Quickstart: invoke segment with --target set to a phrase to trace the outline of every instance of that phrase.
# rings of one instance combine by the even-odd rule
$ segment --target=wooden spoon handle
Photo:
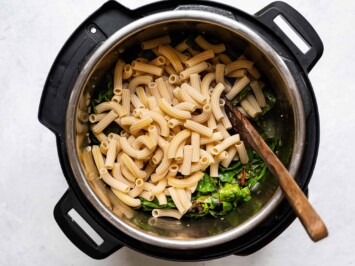
[[[248,120],[240,113],[238,109],[233,106],[230,101],[226,100],[226,112],[234,127],[245,141],[246,140],[250,145],[261,157],[266,164],[267,164],[270,171],[279,181],[281,187],[288,201],[301,221],[303,225],[310,237],[315,242],[324,238],[329,234],[323,221],[313,208],[304,194],[282,163],[265,142]]]
[[[327,237],[328,233],[327,229],[324,223],[320,217],[310,203],[302,191],[293,178],[289,173],[282,163],[263,140],[262,147],[259,147],[264,150],[266,163],[269,165],[269,169],[272,174],[278,178],[281,187],[288,201],[293,208],[298,217],[302,223],[307,232],[311,239],[315,242]]]

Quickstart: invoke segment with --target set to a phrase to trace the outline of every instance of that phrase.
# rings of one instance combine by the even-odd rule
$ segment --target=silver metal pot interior
[[[127,207],[123,208],[109,189],[104,188],[110,202],[110,208],[107,207],[107,203],[100,200],[97,189],[102,185],[101,181],[93,182],[88,182],[85,176],[87,172],[82,162],[82,151],[88,144],[88,111],[90,107],[90,98],[94,90],[102,88],[100,83],[107,73],[114,65],[117,59],[123,54],[135,50],[131,48],[139,46],[142,41],[165,34],[181,34],[181,32],[198,33],[204,33],[217,38],[222,42],[227,43],[236,51],[242,51],[245,55],[256,63],[257,68],[261,71],[263,79],[271,86],[277,96],[277,105],[273,113],[273,118],[275,123],[274,134],[280,138],[282,145],[278,155],[288,167],[292,175],[296,174],[302,157],[304,138],[304,122],[302,102],[291,74],[282,59],[271,47],[266,41],[250,29],[236,21],[222,16],[201,11],[175,11],[155,14],[132,23],[116,33],[97,49],[82,70],[75,84],[71,97],[67,114],[67,125],[66,132],[67,148],[70,161],[76,179],[84,194],[101,215],[120,230],[131,236],[144,242],[163,247],[180,249],[212,246],[235,238],[251,230],[276,208],[282,198],[282,194],[274,177],[269,174],[261,183],[258,192],[254,194],[251,201],[243,204],[236,210],[220,218],[207,217],[199,220],[177,220],[151,218],[151,213],[133,210]]]

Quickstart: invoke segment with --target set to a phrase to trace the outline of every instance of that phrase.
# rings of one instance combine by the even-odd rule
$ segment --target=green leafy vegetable
[[[153,201],[149,201],[143,198],[140,198],[141,202],[141,206],[140,208],[144,211],[150,211],[154,209],[159,209],[172,208],[176,208],[175,204],[174,203],[171,198],[172,197],[167,197],[167,204],[163,205],[159,205],[157,198],[154,198]]]
[[[234,98],[231,102],[235,107],[239,102],[238,99]]]
[[[266,102],[266,106],[262,108],[262,113],[260,117],[261,117],[266,113],[269,111],[275,106],[276,102],[276,96],[269,90],[265,90],[263,91],[265,98]]]
[[[252,161],[254,157],[254,151],[250,149],[247,149],[247,153],[248,155],[249,161]]]
[[[203,178],[199,182],[196,191],[193,195],[192,198],[193,205],[186,215],[187,217],[196,218],[208,215],[217,216],[224,215],[236,207],[243,202],[247,202],[252,198],[250,189],[266,175],[267,171],[267,167],[258,154],[254,151],[248,148],[247,150],[250,162],[244,165],[238,161],[234,162],[227,168],[220,166],[218,178],[212,178],[206,172]],[[277,148],[278,142],[277,138],[274,138],[266,140],[271,149],[274,150]]]
[[[240,188],[239,184],[228,184],[223,185],[215,192],[206,196],[207,195],[199,195],[195,199],[192,207],[187,215],[189,217],[196,218],[204,216],[208,214],[215,216],[219,216],[224,215],[238,205],[238,201],[246,201],[250,200],[250,192],[248,187]]]
[[[220,169],[223,173],[223,171],[234,170],[238,168],[242,165],[240,161],[236,161],[234,162],[226,168],[225,168],[222,166],[220,166]]]
[[[217,189],[216,184],[216,180],[208,175],[209,174],[205,173],[204,177],[200,180],[196,189],[198,191],[204,193],[212,192],[216,190]]]
[[[110,101],[112,98],[114,94],[113,93],[113,86],[112,77],[111,75],[107,75],[106,79],[107,83],[107,88],[99,90],[99,91],[96,98],[91,101],[92,108],[94,109],[94,113],[97,113],[95,106],[99,104],[106,101]]]
[[[225,182],[230,183],[234,180],[234,176],[237,174],[233,171],[226,171],[222,172],[219,172],[219,178],[221,182]]]

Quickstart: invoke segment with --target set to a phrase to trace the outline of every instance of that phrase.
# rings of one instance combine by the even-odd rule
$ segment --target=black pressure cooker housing
[[[44,87],[39,110],[39,119],[41,123],[55,133],[59,157],[62,169],[68,183],[69,188],[57,204],[54,210],[54,215],[58,224],[69,239],[82,251],[93,258],[100,259],[107,257],[120,248],[126,246],[145,254],[156,257],[173,260],[192,261],[213,259],[231,254],[240,255],[248,255],[257,251],[272,241],[286,229],[296,218],[289,204],[285,199],[273,213],[253,230],[234,240],[208,248],[189,250],[176,250],[156,247],[142,242],[127,235],[105,220],[90,203],[77,184],[70,166],[66,149],[65,132],[65,126],[66,112],[70,95],[75,81],[83,66],[93,51],[115,32],[131,22],[148,15],[164,11],[177,9],[196,10],[202,10],[230,17],[251,28],[264,38],[284,59],[291,72],[300,92],[303,103],[306,122],[306,135],[302,166],[299,170],[295,180],[304,192],[308,193],[308,186],[316,161],[319,143],[319,121],[317,105],[312,87],[307,75],[323,53],[323,45],[317,34],[312,27],[298,12],[288,5],[282,2],[275,2],[267,6],[254,15],[250,15],[233,7],[217,3],[204,1],[166,1],[150,4],[134,10],[129,9],[114,1],[109,1],[94,13],[79,26],[68,40],[58,55],[51,69]],[[301,53],[291,40],[285,35],[273,21],[277,15],[282,15],[294,28],[310,46],[310,50],[305,54]],[[67,213],[74,208],[105,241],[99,247],[91,239],[75,222]],[[92,32],[92,28],[96,28],[96,32]]]

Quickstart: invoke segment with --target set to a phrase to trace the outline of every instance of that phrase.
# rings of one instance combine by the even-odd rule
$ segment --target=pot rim
[[[81,91],[91,74],[93,69],[107,53],[109,53],[117,43],[125,40],[137,32],[146,28],[169,22],[184,21],[193,21],[214,24],[242,36],[252,43],[265,54],[277,69],[290,92],[291,96],[291,104],[293,108],[295,129],[293,151],[289,168],[288,168],[292,176],[296,176],[303,155],[305,136],[305,119],[303,105],[301,98],[294,79],[290,71],[280,55],[259,35],[250,28],[237,21],[224,16],[204,11],[196,10],[177,10],[162,12],[150,15],[132,22],[116,32],[103,43],[91,56],[83,67],[76,80],[70,97],[66,117],[66,128],[65,133],[67,150],[70,164],[75,178],[81,190],[88,200],[103,217],[118,229],[129,236],[145,243],[160,247],[176,249],[196,249],[214,246],[220,244],[230,241],[248,232],[254,228],[266,218],[279,204],[283,198],[283,193],[279,187],[271,198],[259,211],[244,222],[236,227],[225,232],[217,235],[196,239],[184,240],[180,240],[148,234],[127,224],[111,212],[99,199],[93,191],[90,186],[81,167],[76,150],[75,137],[75,117],[77,105]]]

